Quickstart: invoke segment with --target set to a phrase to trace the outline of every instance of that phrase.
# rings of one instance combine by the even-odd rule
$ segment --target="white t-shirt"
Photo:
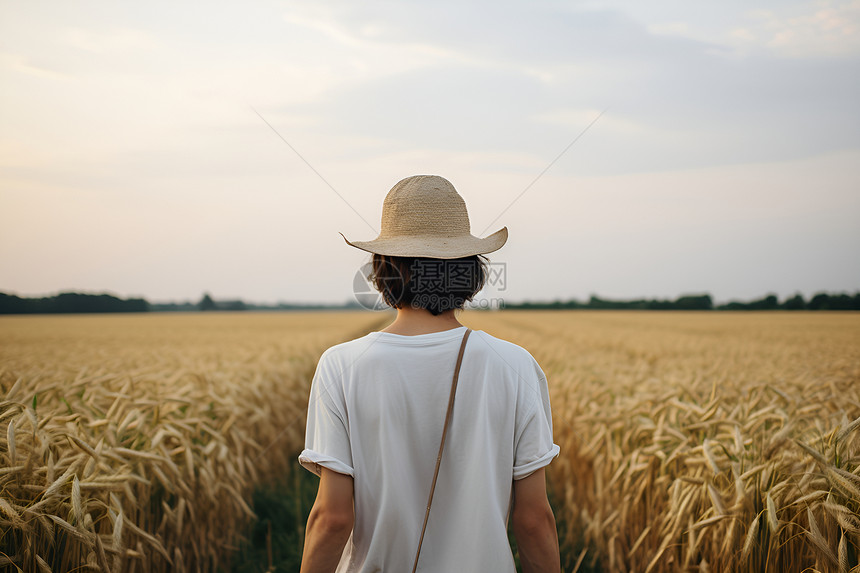
[[[354,477],[355,523],[336,572],[341,573],[401,573],[411,571],[423,521],[443,427],[457,355],[466,326],[450,330],[412,336],[378,332],[329,348],[319,359],[310,394],[305,447],[298,460],[305,468],[319,475],[321,466]],[[560,450],[553,442],[550,403],[545,375],[529,351],[481,331],[472,331],[465,350],[452,415],[418,568],[425,573],[472,572],[502,573],[515,571],[506,530],[513,480],[520,479],[549,464]]]

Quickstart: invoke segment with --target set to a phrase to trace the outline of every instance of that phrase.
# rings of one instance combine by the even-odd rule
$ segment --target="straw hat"
[[[383,204],[380,234],[375,240],[361,242],[345,240],[349,245],[368,252],[388,256],[421,257],[451,259],[489,253],[497,250],[505,244],[508,234],[506,226],[484,239],[472,236],[466,205],[451,183],[442,177],[430,175],[417,175],[400,180],[388,193]]]

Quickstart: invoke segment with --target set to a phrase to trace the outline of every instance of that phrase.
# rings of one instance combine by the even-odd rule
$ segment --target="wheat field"
[[[860,314],[799,313],[509,312],[469,314],[468,324],[519,343],[531,351],[547,374],[553,403],[554,433],[562,454],[550,465],[550,480],[558,500],[556,512],[568,526],[563,543],[582,559],[579,564],[603,571],[667,572],[672,571],[860,571]]]
[[[227,566],[238,535],[252,517],[251,496],[254,486],[274,479],[292,465],[303,441],[308,385],[319,354],[330,345],[377,327],[381,316],[370,313],[319,313],[267,314],[180,314],[0,317],[0,543],[0,570],[47,571],[213,571]]]
[[[548,376],[553,404],[555,439],[562,451],[548,471],[568,571],[860,571],[860,315],[847,313],[696,313],[551,311],[466,312],[461,322],[522,345],[534,355]],[[241,533],[253,517],[250,492],[293,468],[302,442],[308,386],[318,355],[328,346],[381,327],[392,318],[389,313],[318,313],[245,313],[0,317],[0,566],[25,571],[213,571],[227,568]]]

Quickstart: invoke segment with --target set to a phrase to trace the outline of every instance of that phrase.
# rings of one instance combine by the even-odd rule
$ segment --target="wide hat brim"
[[[508,236],[507,226],[484,238],[479,238],[470,234],[456,237],[424,236],[410,236],[380,237],[370,241],[350,241],[341,233],[346,243],[354,247],[371,253],[388,256],[413,257],[422,257],[444,259],[461,258],[481,254],[491,253],[499,249],[506,243]]]

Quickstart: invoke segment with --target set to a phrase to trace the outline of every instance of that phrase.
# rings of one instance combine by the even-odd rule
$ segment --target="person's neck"
[[[463,326],[458,320],[453,309],[435,316],[425,309],[402,308],[397,311],[397,316],[393,322],[381,331],[381,332],[410,336],[449,330]]]

